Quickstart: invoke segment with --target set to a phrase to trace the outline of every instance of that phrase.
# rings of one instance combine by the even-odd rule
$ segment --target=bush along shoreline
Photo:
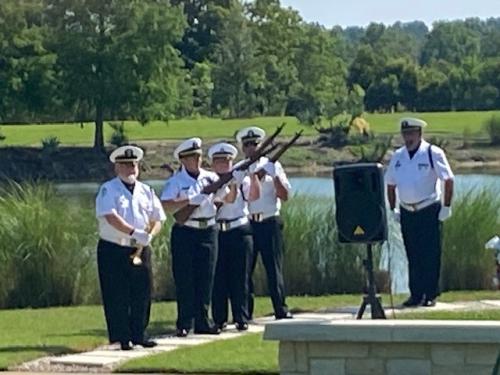
[[[92,199],[85,197],[76,198],[58,195],[53,185],[11,182],[0,187],[0,280],[0,308],[41,307],[100,303],[96,266],[96,255],[97,231]],[[341,245],[337,241],[333,202],[322,198],[296,196],[284,205],[282,213],[285,225],[285,240],[284,269],[288,295],[315,295],[345,293],[361,293],[365,284],[362,263],[366,251],[363,245]],[[494,257],[490,252],[484,250],[484,241],[494,235],[498,227],[498,213],[500,209],[500,202],[490,191],[463,194],[454,201],[454,216],[446,223],[443,241],[442,290],[481,289],[491,289],[495,270]],[[175,291],[171,273],[169,235],[173,220],[169,217],[161,233],[153,242],[154,254],[154,299],[159,300],[175,300]],[[263,267],[259,265],[254,276],[258,294],[265,294],[266,288]]]

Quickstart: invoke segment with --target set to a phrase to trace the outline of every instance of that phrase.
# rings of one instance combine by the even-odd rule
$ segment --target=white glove
[[[151,242],[153,236],[149,233],[141,229],[134,229],[133,233],[132,233],[131,237],[137,241],[137,243],[143,246],[148,246]]]
[[[392,214],[393,218],[396,223],[400,223],[401,219],[401,217],[400,210],[396,208],[392,210]]]
[[[242,171],[234,170],[232,173],[232,175],[235,181],[239,184],[241,184],[246,175],[246,171]]]
[[[439,220],[443,222],[451,217],[452,213],[451,207],[446,206],[442,206],[439,212],[439,217],[438,215]]]
[[[500,238],[497,236],[495,236],[489,240],[485,245],[485,248],[488,249],[496,250],[500,250]]]
[[[207,199],[208,201],[209,196],[205,194],[199,193],[201,194],[197,194],[188,196],[189,202],[189,204],[193,205],[198,206],[202,205]]]
[[[268,175],[274,178],[275,176],[276,178],[276,169],[275,164],[271,162],[267,162],[262,168]]]

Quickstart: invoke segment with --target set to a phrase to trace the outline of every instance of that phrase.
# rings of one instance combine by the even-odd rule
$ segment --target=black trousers
[[[441,263],[441,230],[442,224],[438,218],[441,205],[439,202],[415,212],[408,211],[401,207],[401,226],[402,234],[408,260],[409,270],[409,285],[412,298],[419,300],[423,298],[432,299],[436,298],[439,294],[439,279]]]
[[[214,281],[214,285],[212,299],[212,315],[215,323],[221,325],[228,321],[228,300],[230,298],[232,314],[234,322],[243,323],[247,322],[248,314],[248,278],[253,248],[252,230],[249,223],[228,231],[219,231],[218,240],[218,255]]]
[[[280,216],[275,216],[260,222],[251,221],[253,234],[254,246],[251,263],[249,282],[249,301],[248,305],[249,315],[249,319],[253,319],[254,301],[254,287],[252,277],[256,265],[259,252],[261,255],[267,278],[268,289],[272,302],[275,315],[277,317],[283,316],[289,311],[285,301],[285,292],[283,275],[282,271],[284,246],[283,235],[283,222]]]
[[[217,230],[215,225],[204,229],[197,229],[175,224],[172,229],[171,236],[172,261],[173,273],[176,288],[177,306],[177,328],[191,330],[194,321],[194,330],[205,330],[211,326],[208,315],[212,292],[213,280],[217,256]]]
[[[143,263],[139,266],[133,265],[129,256],[137,250],[131,247],[125,247],[103,240],[99,240],[97,250],[97,256],[99,279],[107,326],[109,342],[126,342],[130,340],[138,342],[144,340],[144,332],[149,322],[151,303],[152,278],[151,261],[151,251],[149,247],[144,248],[141,258]]]

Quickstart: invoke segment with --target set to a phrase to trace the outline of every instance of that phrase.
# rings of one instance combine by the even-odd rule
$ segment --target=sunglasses
[[[243,142],[243,146],[246,147],[253,146],[257,146],[258,144],[257,142],[253,141],[246,141],[248,142]]]

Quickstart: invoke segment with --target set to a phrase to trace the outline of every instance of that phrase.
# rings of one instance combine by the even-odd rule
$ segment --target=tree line
[[[434,22],[431,30],[422,22],[396,23],[390,26],[373,23],[366,27],[326,28],[318,24],[305,22],[296,10],[282,6],[278,0],[257,0],[244,3],[238,0],[1,0],[0,5],[0,122],[96,121],[95,147],[100,148],[104,145],[102,130],[104,120],[135,119],[145,124],[152,119],[163,120],[191,116],[237,117],[291,115],[311,124],[330,118],[352,106],[369,111],[387,112],[404,110],[415,111],[481,110],[500,108],[500,18]]]

